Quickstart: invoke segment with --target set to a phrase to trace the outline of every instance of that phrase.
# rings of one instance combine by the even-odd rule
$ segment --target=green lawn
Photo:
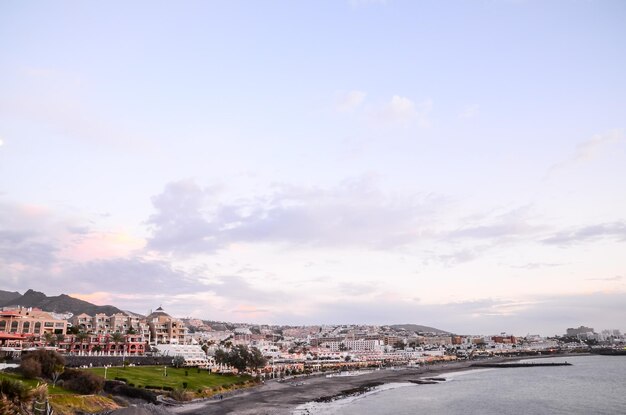
[[[194,390],[230,385],[240,382],[244,382],[251,379],[250,376],[220,375],[216,374],[212,374],[205,370],[199,370],[195,368],[177,368],[167,367],[167,376],[164,376],[164,366],[135,366],[126,368],[118,367],[112,367],[107,369],[107,379],[112,380],[116,377],[125,379],[136,386],[144,387],[147,385],[161,387],[166,386],[174,388],[183,388],[183,382],[187,382],[187,389]],[[104,377],[104,368],[91,368],[89,369],[84,369],[92,372]]]
[[[26,379],[20,375],[15,373],[0,372],[0,379],[4,378],[21,381],[29,387],[32,388],[43,382],[41,380],[33,379]],[[75,393],[57,386],[53,386],[50,384],[48,384],[48,393],[52,395],[53,394],[70,394]]]

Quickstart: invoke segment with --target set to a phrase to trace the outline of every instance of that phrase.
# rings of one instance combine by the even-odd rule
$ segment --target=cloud
[[[477,258],[481,250],[477,249],[463,249],[454,252],[450,254],[439,255],[435,256],[435,259],[443,264],[444,266],[449,267],[455,266],[459,264],[469,262]]]
[[[555,263],[533,262],[535,263],[529,263],[521,265],[513,265],[509,266],[512,268],[521,269],[533,270],[536,269],[549,268],[561,266],[564,264],[556,263]]]
[[[383,119],[390,122],[403,123],[417,122],[417,125],[423,128],[431,126],[429,116],[434,104],[430,98],[417,104],[407,97],[403,97],[398,95],[394,95],[389,103],[384,108],[381,113],[382,120]]]
[[[44,208],[39,206],[1,202],[0,207],[0,264],[11,265],[17,265],[21,267],[41,267],[51,265],[56,259],[56,255],[59,250],[59,244],[58,237],[67,231],[63,224],[56,222],[50,213]]]
[[[122,294],[139,292],[144,294],[167,293],[173,294],[177,293],[192,292],[198,289],[199,285],[198,276],[191,275],[181,270],[176,269],[168,262],[157,260],[150,260],[137,257],[133,258],[120,258],[104,260],[98,260],[81,263],[71,263],[55,277],[56,280],[67,281],[66,285],[71,286],[73,291],[86,293],[100,291],[104,288],[109,292]]]
[[[353,90],[348,92],[340,94],[337,99],[335,105],[336,110],[340,112],[348,112],[352,111],[361,106],[365,99],[366,93],[362,91],[357,90]]]
[[[210,219],[210,214],[215,212],[208,212],[207,208],[215,201],[210,198],[211,194],[210,189],[202,189],[195,183],[191,181],[179,181],[166,185],[162,193],[152,198],[152,203],[157,212],[149,218],[148,224],[153,226],[154,232],[148,243],[148,248],[160,251],[204,252],[211,253],[220,247],[220,242],[215,238],[220,232],[220,224]],[[222,217],[222,222],[228,222],[228,218]]]
[[[585,280],[592,281],[600,281],[613,282],[617,282],[623,280],[623,277],[621,276],[612,276],[614,277],[596,278],[588,278]]]
[[[471,105],[464,108],[459,115],[459,118],[464,119],[472,119],[477,117],[480,113],[480,108],[479,106],[474,104],[475,105]]]
[[[591,137],[592,138],[579,144],[574,154],[568,158],[555,164],[548,170],[547,177],[549,177],[558,171],[586,163],[598,158],[604,150],[616,144],[620,144],[625,142],[625,138],[623,130],[615,129],[603,134],[597,134]]]
[[[374,249],[385,249],[411,243],[427,233],[429,222],[446,203],[444,198],[429,194],[419,194],[401,197],[387,194],[380,191],[368,177],[344,182],[332,188],[304,187],[278,185],[268,194],[230,202],[220,202],[212,189],[204,189],[192,182],[185,181],[168,184],[162,193],[152,198],[156,213],[151,216],[148,222],[153,233],[148,242],[148,249],[169,253],[197,254],[214,252],[234,243],[272,242],[295,246],[324,247],[358,247]]]
[[[472,218],[465,219],[469,223],[465,226],[452,231],[447,234],[447,238],[458,239],[488,239],[493,241],[523,237],[530,235],[535,235],[548,229],[545,225],[535,225],[531,223],[531,207],[527,206],[526,206],[495,214],[491,213],[478,215]]]
[[[284,304],[288,299],[286,294],[279,289],[264,290],[253,287],[248,280],[240,276],[232,275],[234,276],[220,276],[214,282],[206,284],[206,288],[221,297],[229,299],[229,301],[238,302],[243,301],[251,304],[262,305],[269,305]]]
[[[566,231],[558,232],[542,240],[542,242],[546,244],[566,246],[571,244],[602,239],[610,239],[622,242],[626,241],[626,223],[619,221],[617,222],[605,223],[585,226]]]
[[[390,0],[348,0],[351,6],[354,8],[371,5],[383,5],[383,6],[388,4]]]

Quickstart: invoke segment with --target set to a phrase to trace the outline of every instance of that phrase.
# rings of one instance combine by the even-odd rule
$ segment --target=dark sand
[[[305,377],[301,377],[280,383],[276,381],[269,381],[260,386],[245,390],[230,396],[225,396],[223,400],[216,400],[212,399],[166,408],[172,413],[189,415],[202,414],[235,414],[240,415],[289,414],[299,405],[324,397],[336,395],[347,389],[356,388],[375,382],[385,383],[406,382],[424,377],[431,377],[449,372],[473,369],[470,365],[477,362],[463,361],[464,362],[446,363],[417,368],[402,368],[398,370],[387,369],[374,371],[368,374],[327,378],[325,375]],[[303,385],[293,385],[304,381]]]

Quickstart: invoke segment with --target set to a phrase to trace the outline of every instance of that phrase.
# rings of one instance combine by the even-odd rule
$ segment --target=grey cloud
[[[148,223],[154,227],[154,233],[148,244],[149,248],[161,251],[180,251],[211,252],[218,248],[215,236],[219,230],[212,221],[206,219],[204,211],[205,206],[209,204],[208,191],[202,189],[190,180],[167,184],[163,193],[152,198],[152,203],[158,212],[149,218]]]
[[[0,263],[5,265],[16,264],[22,267],[46,267],[55,262],[57,253],[60,247],[57,239],[65,230],[63,225],[51,224],[50,215],[44,212],[36,214],[31,213],[24,207],[13,203],[0,202]]]
[[[55,262],[58,248],[55,244],[47,241],[41,241],[42,237],[29,231],[0,231],[0,263],[11,264],[18,264],[31,267],[42,267],[47,266]]]
[[[197,278],[179,270],[174,269],[166,262],[136,258],[129,259],[119,258],[118,259],[100,260],[69,264],[60,276],[63,281],[67,281],[68,289],[77,292],[88,293],[98,291],[105,291],[122,294],[139,292],[144,293],[166,293],[171,294],[196,291],[198,285]]]
[[[287,295],[278,289],[262,290],[255,288],[244,278],[240,276],[220,276],[216,282],[208,284],[204,287],[207,291],[211,291],[222,298],[226,298],[231,300],[248,301],[255,304],[279,304],[284,303],[287,299]]]
[[[153,198],[153,203],[157,212],[148,219],[153,231],[147,247],[162,252],[191,254],[212,252],[233,242],[275,242],[311,246],[353,246],[381,249],[403,245],[415,241],[428,233],[428,225],[446,203],[442,198],[429,194],[401,198],[381,193],[368,178],[345,182],[334,188],[326,189],[289,186],[276,186],[271,194],[262,197],[250,198],[229,203],[220,203],[214,196],[211,190],[203,189],[193,183],[179,182],[167,185],[163,193]]]
[[[626,223],[622,222],[614,222],[610,223],[606,223],[581,227],[580,228],[556,233],[549,237],[542,240],[543,243],[557,245],[568,245],[574,243],[582,242],[604,238],[609,238],[623,242],[626,241]]]
[[[516,237],[521,237],[536,234],[544,230],[547,227],[532,224],[530,219],[531,215],[531,207],[526,206],[497,214],[492,213],[481,215],[477,215],[467,218],[471,222],[465,226],[449,233],[446,236],[450,238],[459,239],[508,239]]]
[[[477,249],[465,249],[463,250],[456,251],[450,254],[439,255],[435,257],[438,261],[449,267],[457,265],[462,263],[469,262],[477,258],[479,254]]]

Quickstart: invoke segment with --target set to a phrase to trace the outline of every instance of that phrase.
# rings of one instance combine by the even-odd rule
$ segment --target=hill
[[[22,296],[19,292],[12,292],[1,290],[0,291],[0,305],[11,301],[17,298]]]
[[[447,334],[451,334],[443,330],[427,326],[420,325],[414,324],[397,324],[399,325],[394,325],[388,326],[396,330],[407,330],[405,331],[420,333],[420,332],[424,333]]]
[[[15,306],[32,307],[41,309],[47,311],[62,313],[69,312],[76,314],[86,313],[92,315],[99,313],[103,313],[109,315],[117,313],[123,313],[123,311],[113,306],[108,305],[100,306],[64,294],[49,297],[42,293],[30,289],[22,295],[19,295],[5,302],[1,302],[0,306]]]

